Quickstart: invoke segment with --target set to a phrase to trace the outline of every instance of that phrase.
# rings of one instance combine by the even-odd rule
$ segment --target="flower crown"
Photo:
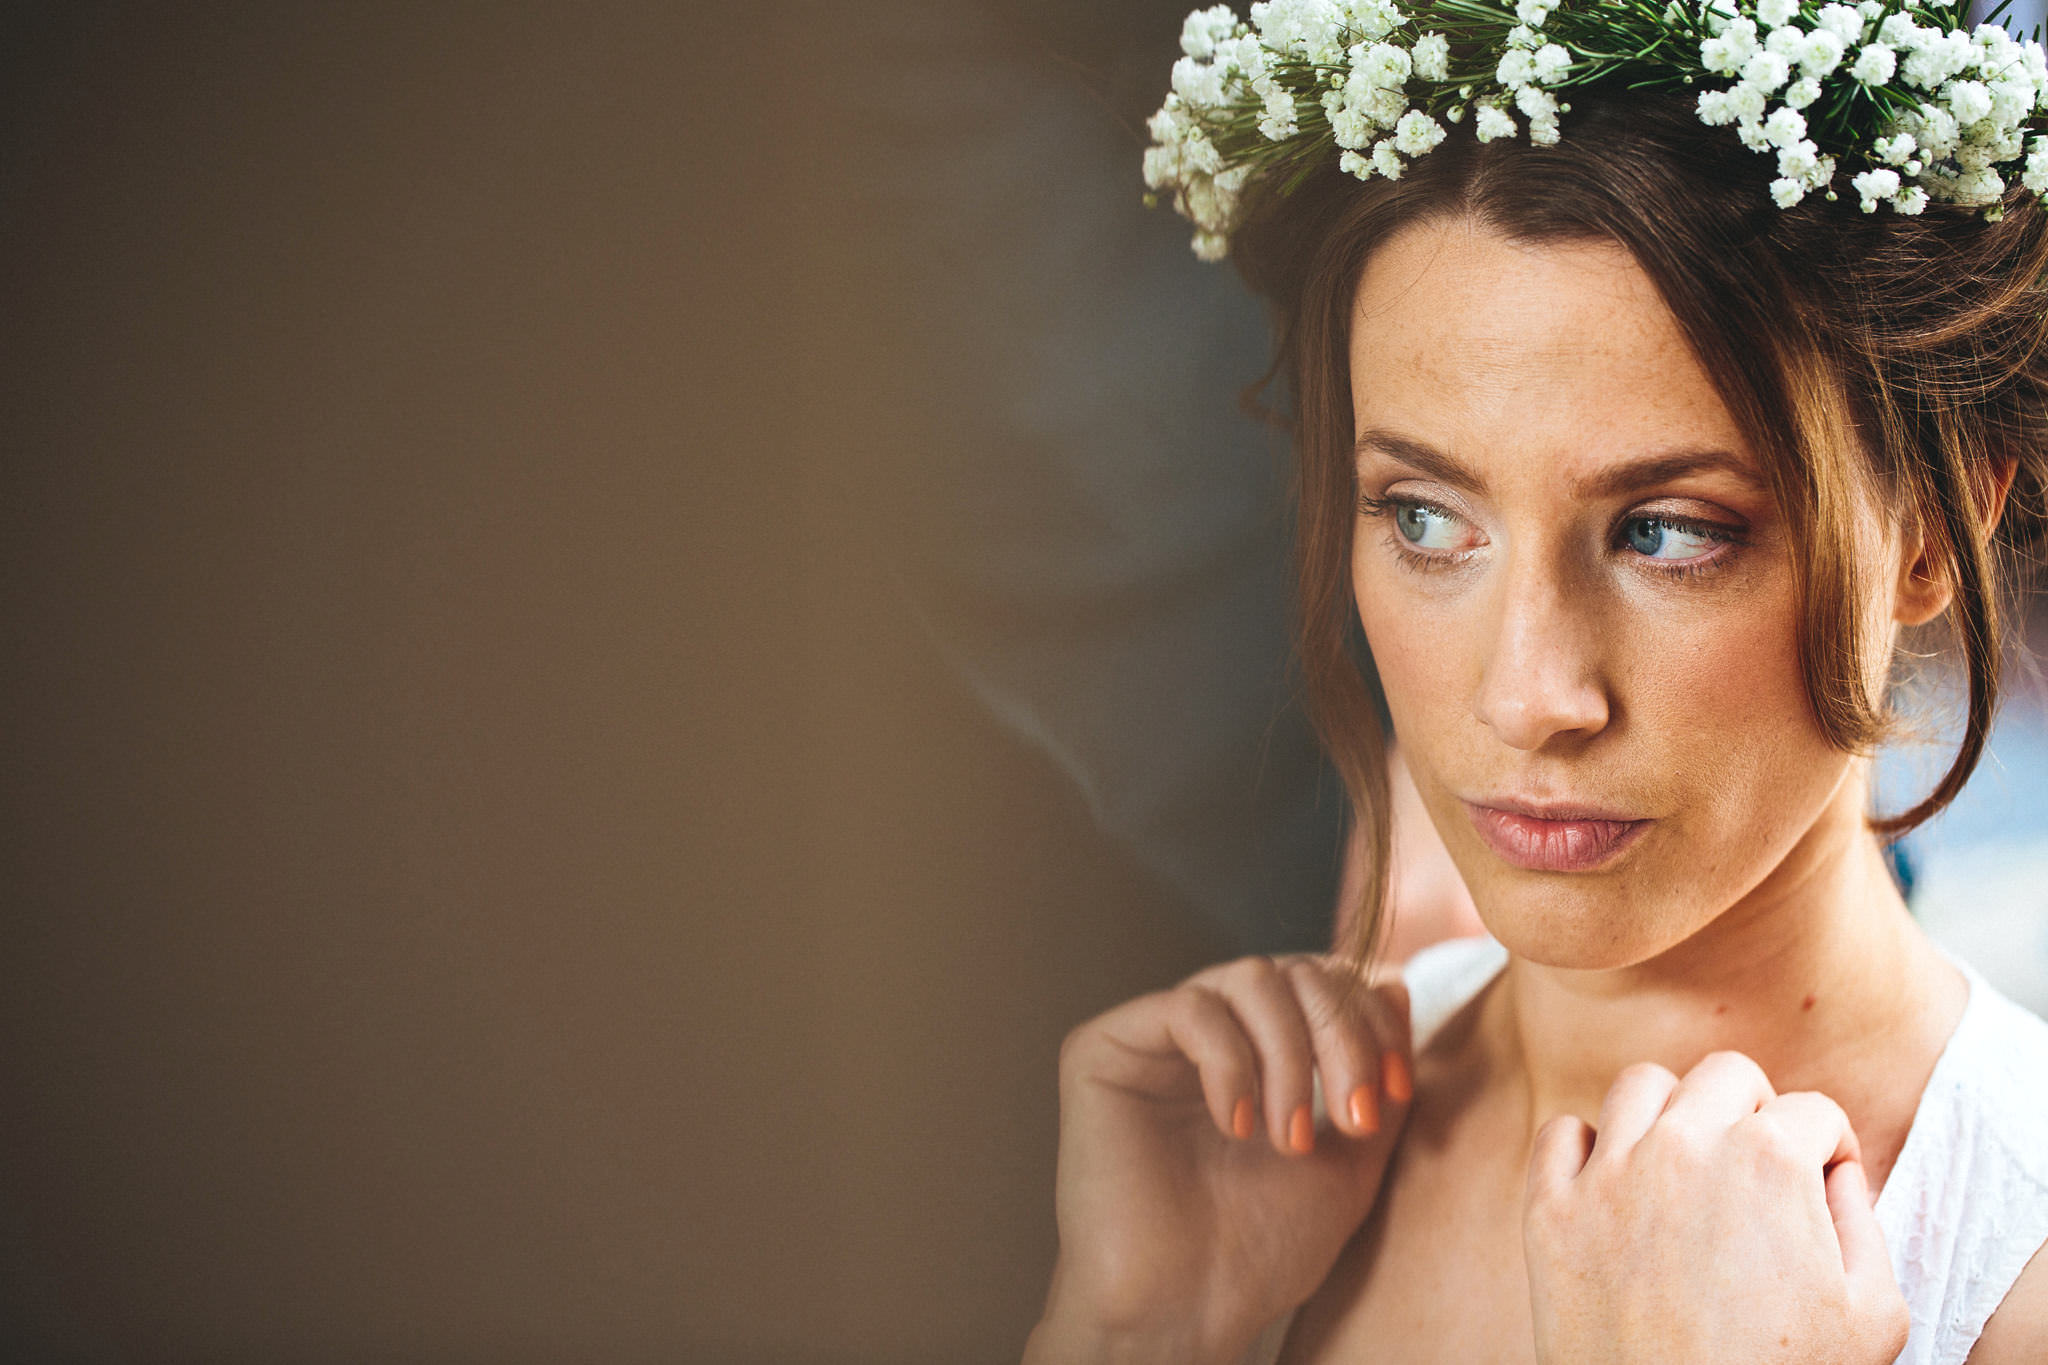
[[[1144,168],[1150,204],[1162,194],[1196,227],[1194,250],[1204,261],[1223,258],[1250,178],[1276,174],[1283,189],[1299,184],[1335,146],[1340,167],[1360,179],[1399,178],[1411,158],[1425,155],[1468,116],[1482,143],[1526,132],[1533,145],[1556,144],[1570,91],[1598,83],[1636,89],[1698,89],[1697,114],[1707,126],[1731,125],[1746,147],[1777,156],[1770,194],[1784,208],[1817,191],[1834,200],[1838,161],[1847,164],[1863,210],[1918,214],[1933,200],[1981,208],[1995,219],[2010,179],[2038,196],[2048,193],[2048,136],[2027,136],[2048,126],[2048,62],[2038,41],[2016,41],[1994,22],[1963,30],[1966,5],[1890,0],[1817,4],[1785,0],[1436,0],[1402,9],[1390,0],[1269,0],[1251,5],[1247,25],[1223,4],[1188,16],[1167,100],[1152,120]]]

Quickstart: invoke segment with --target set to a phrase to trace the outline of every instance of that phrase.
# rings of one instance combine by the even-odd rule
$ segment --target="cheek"
[[[1359,547],[1353,555],[1352,584],[1355,609],[1396,728],[1413,738],[1420,728],[1441,728],[1442,721],[1431,718],[1445,710],[1464,711],[1483,660],[1478,625],[1461,620],[1461,603],[1418,592],[1417,573],[1385,561],[1383,550],[1366,539],[1379,532],[1369,525],[1357,529]]]

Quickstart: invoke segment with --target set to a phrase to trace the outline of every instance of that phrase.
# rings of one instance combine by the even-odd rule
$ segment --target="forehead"
[[[1674,445],[1719,447],[1754,463],[1741,432],[1652,281],[1624,248],[1605,242],[1520,243],[1463,219],[1418,223],[1391,236],[1369,256],[1354,297],[1349,340],[1355,431],[1395,428],[1479,462],[1536,466],[1549,477],[1593,475],[1603,463]]]

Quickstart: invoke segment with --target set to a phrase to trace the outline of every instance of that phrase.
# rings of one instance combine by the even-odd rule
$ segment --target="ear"
[[[1908,525],[1900,561],[1900,576],[1896,587],[1894,619],[1904,626],[1922,626],[1940,615],[1953,599],[1953,585],[1946,574],[1937,571],[1928,552],[1926,539],[1916,523]],[[1983,537],[1988,540],[1997,530],[2017,471],[2017,460],[2007,458],[1991,462],[1984,468],[1976,490],[1983,508]]]

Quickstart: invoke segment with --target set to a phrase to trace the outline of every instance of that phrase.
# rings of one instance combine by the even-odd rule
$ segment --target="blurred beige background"
[[[1055,1053],[1062,1031],[1089,1013],[1222,954],[1224,942],[1096,826],[1071,782],[983,710],[907,607],[889,549],[923,512],[900,457],[933,419],[861,210],[862,175],[842,98],[864,78],[845,10],[648,5],[14,8],[0,25],[0,269],[6,315],[0,511],[5,806],[0,857],[0,1356],[14,1360],[964,1362],[1014,1359],[1050,1268]]]

